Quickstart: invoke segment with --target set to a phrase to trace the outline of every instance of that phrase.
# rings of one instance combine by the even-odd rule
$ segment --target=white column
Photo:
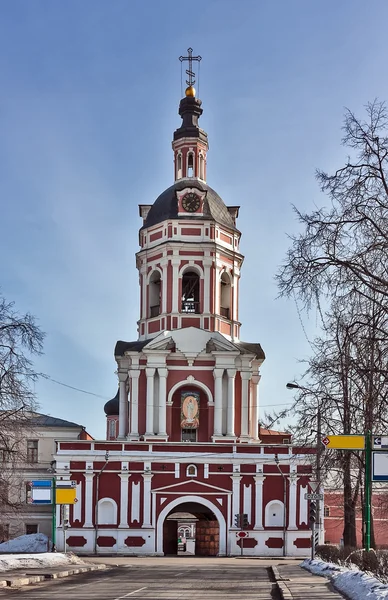
[[[297,496],[297,483],[298,479],[296,475],[292,475],[288,478],[289,482],[289,492],[288,515],[288,530],[296,530],[297,528],[296,524]]]
[[[214,270],[214,276],[215,298],[215,305],[214,310],[215,314],[220,314],[220,266],[217,262],[215,269]]]
[[[254,477],[255,481],[255,520],[254,529],[263,529],[263,485],[265,478],[261,475]]]
[[[212,264],[211,258],[205,257],[203,261],[204,271],[204,304],[203,311],[205,314],[210,312],[210,268]]]
[[[215,382],[214,393],[214,429],[213,434],[217,436],[218,435],[222,435],[222,381],[224,370],[217,368],[213,370],[213,374]]]
[[[159,384],[159,397],[158,430],[158,434],[162,436],[167,436],[166,427],[166,400],[167,380],[168,370],[165,368],[158,368]]]
[[[151,480],[153,476],[151,473],[144,473],[143,476],[143,522],[142,526],[143,528],[147,527],[151,527]]]
[[[235,515],[240,513],[240,485],[241,477],[239,471],[231,476],[232,482],[232,512],[231,519],[232,521],[231,526],[234,527],[235,525]]]
[[[179,313],[180,307],[177,302],[181,300],[178,297],[178,293],[179,287],[178,283],[180,259],[178,258],[173,258],[171,261],[173,274],[172,277],[172,313]]]
[[[120,473],[119,476],[121,481],[120,490],[120,519],[119,528],[128,528],[128,487],[129,473]]]
[[[126,387],[127,373],[120,372],[118,373],[119,381],[119,432],[118,439],[123,439],[126,433],[127,415],[127,408],[128,400],[127,391]]]
[[[142,319],[146,319],[148,315],[147,312],[147,265],[145,264],[141,266],[140,271],[141,276],[142,292],[142,308],[141,317]],[[145,338],[146,336],[146,332],[145,332]]]
[[[162,312],[166,313],[167,311],[167,291],[168,287],[167,278],[167,263],[166,263],[162,265],[162,295],[160,311],[162,314]]]
[[[129,376],[131,380],[131,384],[130,407],[131,411],[130,428],[130,435],[134,437],[139,437],[138,426],[138,411],[139,389],[139,382],[140,370],[129,370]]]
[[[241,402],[241,432],[240,437],[247,438],[249,434],[249,413],[248,409],[249,407],[248,403],[249,399],[249,381],[252,375],[251,373],[246,371],[242,371],[241,374],[242,383]]]
[[[154,380],[155,368],[146,368],[147,386],[146,409],[146,435],[154,435]]]
[[[235,434],[235,398],[235,379],[236,371],[233,369],[227,369],[228,381],[228,387],[227,410],[227,436],[234,436]]]
[[[85,473],[85,518],[84,527],[93,527],[93,483],[94,473]]]
[[[251,381],[251,427],[250,436],[255,439],[259,438],[258,437],[258,384],[260,380],[260,375],[253,375]]]

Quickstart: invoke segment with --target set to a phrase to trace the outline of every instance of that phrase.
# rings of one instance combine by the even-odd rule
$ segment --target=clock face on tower
[[[183,209],[187,212],[193,213],[197,211],[199,209],[200,205],[200,198],[196,193],[192,192],[188,192],[183,198],[182,201],[182,205]]]

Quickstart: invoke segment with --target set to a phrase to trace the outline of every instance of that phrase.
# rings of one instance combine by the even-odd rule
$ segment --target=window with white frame
[[[197,477],[197,467],[194,465],[188,465],[186,469],[186,476],[189,477]]]

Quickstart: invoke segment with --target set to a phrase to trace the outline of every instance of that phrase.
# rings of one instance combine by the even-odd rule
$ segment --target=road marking
[[[126,598],[134,594],[143,590],[147,589],[147,587],[142,587],[127,594],[116,598],[113,600],[120,600],[124,598]]]

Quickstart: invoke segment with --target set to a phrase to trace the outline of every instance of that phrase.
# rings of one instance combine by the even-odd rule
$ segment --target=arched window
[[[159,271],[155,270],[151,275],[149,281],[149,317],[155,317],[159,315],[161,311],[161,277]]]
[[[114,419],[109,421],[109,439],[116,439],[116,420]]]
[[[182,312],[189,313],[200,313],[200,278],[198,274],[194,271],[187,271],[183,274],[182,281],[182,303],[181,308]]]
[[[186,471],[186,476],[189,477],[196,477],[197,475],[197,467],[194,465],[188,465]]]
[[[181,179],[182,177],[182,157],[181,153],[178,153],[177,156],[177,179]]]
[[[193,177],[194,175],[194,156],[193,152],[189,152],[187,156],[187,177]]]
[[[109,498],[104,498],[98,501],[98,525],[117,525],[117,504],[113,499]]]
[[[269,502],[266,506],[265,513],[265,523],[267,527],[283,527],[284,523],[284,504],[280,501],[277,500]]]
[[[230,313],[231,295],[232,289],[229,275],[224,271],[221,276],[220,281],[220,312],[221,316],[226,317],[224,318],[230,319]]]

